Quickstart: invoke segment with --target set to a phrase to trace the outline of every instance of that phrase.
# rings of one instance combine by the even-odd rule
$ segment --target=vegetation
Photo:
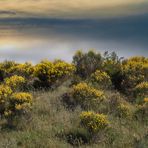
[[[147,148],[148,144],[147,140],[148,136],[148,58],[142,57],[134,57],[127,59],[119,58],[114,52],[112,53],[105,52],[103,55],[92,50],[86,53],[79,51],[74,55],[72,64],[59,60],[52,61],[44,60],[35,65],[28,63],[17,63],[13,61],[5,61],[0,63],[0,143],[0,147],[8,147],[12,148],[19,147],[40,148],[49,147],[83,147],[89,148],[94,147],[100,148],[105,147],[105,148],[112,147],[118,148],[126,147],[131,148],[135,147],[140,148]]]

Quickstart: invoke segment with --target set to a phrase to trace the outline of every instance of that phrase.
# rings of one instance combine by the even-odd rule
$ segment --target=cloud
[[[17,15],[17,17],[39,17],[60,18],[77,18],[75,19],[82,18],[96,18],[105,17],[124,16],[131,15],[140,14],[148,12],[148,1],[146,0],[125,0],[111,0],[107,1],[97,0],[59,0],[30,0],[24,0],[26,1],[18,0],[0,0],[0,6],[2,6],[0,9],[2,11],[15,11]],[[19,12],[24,12],[22,13]]]

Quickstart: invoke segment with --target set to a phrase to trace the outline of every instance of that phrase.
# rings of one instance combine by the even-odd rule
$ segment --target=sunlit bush
[[[106,116],[102,114],[95,113],[90,111],[86,112],[82,112],[80,116],[81,124],[84,128],[86,128],[90,133],[95,134],[93,133],[98,133],[99,131],[105,129],[109,124],[109,120],[108,122],[107,116]]]
[[[4,83],[10,87],[12,88],[10,89],[16,90],[21,89],[25,83],[25,78],[21,76],[14,75],[14,76],[9,77],[11,78],[6,78],[4,81]]]
[[[112,84],[110,76],[105,72],[103,72],[99,70],[96,71],[96,72],[91,75],[91,82],[95,85],[97,85],[104,88],[108,88],[111,87],[111,83]]]
[[[95,89],[96,88],[90,87],[90,86],[83,82],[81,83],[80,83],[76,85],[73,86],[72,91],[72,96],[78,104],[86,106],[96,105],[98,104],[105,99],[105,96],[103,91]]]

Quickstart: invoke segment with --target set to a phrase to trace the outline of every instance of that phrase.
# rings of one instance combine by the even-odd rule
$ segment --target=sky
[[[0,60],[14,60],[22,62],[28,60],[33,62],[37,62],[42,59],[45,58],[52,60],[56,58],[61,58],[67,61],[72,61],[72,56],[77,49],[81,49],[86,50],[91,49],[95,49],[102,53],[106,51],[116,51],[119,56],[129,57],[130,56],[148,56],[148,8],[148,0],[103,0],[105,1],[99,0],[0,0]]]

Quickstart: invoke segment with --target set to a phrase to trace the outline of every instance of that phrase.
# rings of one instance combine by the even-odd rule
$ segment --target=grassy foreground
[[[67,138],[63,133],[70,131],[74,131],[79,125],[79,115],[81,111],[80,107],[77,107],[73,112],[64,107],[60,100],[61,95],[68,91],[68,87],[67,83],[59,87],[53,91],[49,91],[45,92],[45,91],[32,92],[34,97],[32,110],[31,115],[28,120],[24,120],[18,125],[16,129],[11,129],[3,127],[0,131],[0,148],[6,147],[11,148],[21,147],[28,148],[45,148],[49,147],[54,148],[68,148],[73,147],[67,140]],[[123,119],[119,120],[110,115],[108,116],[111,120],[111,124],[112,130],[108,131],[107,132],[100,141],[96,141],[96,143],[91,143],[80,146],[80,147],[93,148],[91,147],[98,148],[108,147],[131,148],[129,147],[145,148],[148,146],[147,137],[148,139],[147,130],[148,130],[146,124],[135,120],[127,120]],[[58,136],[62,134],[64,136]]]

